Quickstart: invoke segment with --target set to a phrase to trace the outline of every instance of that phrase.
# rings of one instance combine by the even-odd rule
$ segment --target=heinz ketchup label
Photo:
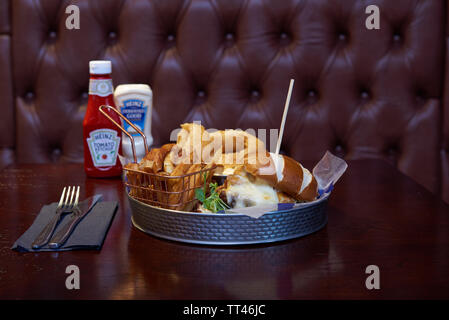
[[[120,146],[120,137],[118,136],[116,131],[108,129],[98,129],[90,132],[89,138],[87,138],[87,142],[90,152],[94,166],[98,167],[105,166],[113,166],[116,164],[119,146]]]
[[[91,177],[111,177],[120,176],[122,171],[121,163],[118,159],[118,155],[121,151],[121,133],[117,127],[98,110],[101,105],[108,105],[115,108],[113,96],[113,88],[111,76],[111,65],[110,61],[90,61],[90,67],[89,98],[88,105],[83,123],[84,151],[84,164],[86,174]],[[116,122],[120,124],[121,120],[118,115],[110,111],[106,111]]]

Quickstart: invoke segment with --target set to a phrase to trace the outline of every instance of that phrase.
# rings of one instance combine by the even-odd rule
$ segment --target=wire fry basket
[[[195,204],[195,190],[203,185],[205,180],[207,186],[211,180],[214,166],[204,167],[200,170],[178,176],[172,176],[160,174],[149,173],[138,170],[130,169],[125,169],[126,175],[125,183],[129,196],[139,201],[155,206],[168,209],[189,211],[192,210]]]
[[[140,170],[137,161],[134,138],[130,133],[105,112],[104,108],[113,111],[131,126],[138,133],[142,136],[144,142],[145,152],[148,153],[148,147],[145,135],[140,129],[133,124],[121,113],[113,107],[106,105],[102,105],[99,109],[101,113],[113,123],[125,134],[130,138],[131,142],[134,162],[124,166],[125,176],[124,182],[129,196],[137,200],[147,204],[167,209],[188,211],[192,210],[196,202],[195,197],[195,190],[205,184],[208,186],[212,178],[213,171],[217,165],[193,164],[185,175],[171,176],[165,173],[153,173]]]

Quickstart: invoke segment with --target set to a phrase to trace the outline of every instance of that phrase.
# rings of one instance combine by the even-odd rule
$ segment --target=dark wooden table
[[[21,165],[7,168],[0,172],[0,298],[7,299],[256,299],[344,299],[449,298],[449,206],[383,161],[349,161],[349,169],[339,182],[330,199],[328,208],[329,222],[324,229],[306,237],[269,245],[237,247],[220,247],[189,245],[163,240],[144,234],[132,226],[130,219],[131,213],[121,179],[86,179],[81,165]],[[64,185],[82,185],[82,198],[100,192],[108,200],[119,199],[120,206],[101,251],[79,251],[52,253],[18,253],[10,249],[15,240],[29,227],[42,205],[58,200]],[[80,290],[67,290],[65,286],[66,275],[65,270],[68,265],[77,265],[80,270]],[[368,290],[364,283],[369,275],[364,272],[368,265],[377,265],[380,270],[380,290]]]

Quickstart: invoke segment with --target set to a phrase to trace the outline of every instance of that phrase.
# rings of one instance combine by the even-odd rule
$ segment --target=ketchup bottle
[[[86,112],[83,123],[84,157],[84,166],[87,176],[92,177],[116,177],[121,175],[122,167],[118,155],[121,151],[121,142],[120,144],[121,133],[118,128],[99,111],[100,105],[108,105],[116,108],[113,97],[113,87],[111,75],[111,61],[90,61],[89,65],[90,69],[90,76],[88,106]],[[104,109],[116,122],[120,124],[121,120],[117,114],[105,108]]]

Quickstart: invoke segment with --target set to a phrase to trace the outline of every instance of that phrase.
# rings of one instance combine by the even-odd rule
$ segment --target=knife
[[[32,248],[36,250],[40,248],[46,244],[50,238],[52,234],[56,228],[58,223],[65,212],[61,209],[58,208],[53,216],[49,222],[42,230],[40,233],[33,242],[32,244]]]
[[[96,195],[91,197],[90,197],[83,201],[76,207],[74,208],[72,213],[69,218],[71,220],[61,228],[52,238],[49,243],[49,247],[53,249],[60,248],[66,241],[70,236],[78,224],[92,209],[96,204],[102,197],[102,195]]]

